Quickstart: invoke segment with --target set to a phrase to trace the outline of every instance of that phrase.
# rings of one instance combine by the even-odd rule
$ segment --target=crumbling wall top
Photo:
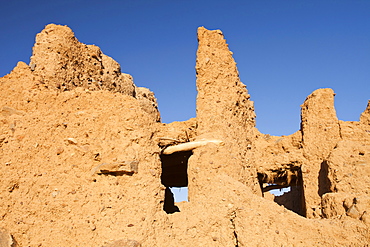
[[[69,90],[75,87],[81,86],[90,90],[99,90],[104,89],[116,91],[129,95],[135,96],[135,87],[131,77],[121,73],[120,65],[115,61],[101,52],[100,48],[94,45],[86,45],[78,41],[70,27],[52,24],[48,24],[36,37],[36,42],[33,48],[33,52],[30,63],[30,67],[34,74],[40,76],[42,81],[48,86],[62,90]]]

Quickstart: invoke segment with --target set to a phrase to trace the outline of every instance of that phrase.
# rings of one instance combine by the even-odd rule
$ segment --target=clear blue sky
[[[72,28],[79,40],[84,43],[98,45],[104,53],[112,57],[121,64],[122,71],[132,75],[136,85],[150,88],[155,94],[158,100],[163,122],[182,121],[195,116],[196,89],[195,84],[195,63],[197,44],[196,30],[200,25],[210,29],[222,29],[237,63],[242,82],[246,84],[255,106],[257,117],[257,126],[262,133],[277,135],[288,135],[298,130],[300,126],[300,106],[308,95],[317,88],[331,87],[336,93],[336,106],[338,118],[342,120],[358,121],[359,115],[363,112],[370,97],[370,0],[248,0],[228,1],[212,0],[207,1],[197,0],[116,0],[97,1],[65,0],[61,1],[47,0],[1,0],[0,29],[1,33],[0,46],[0,76],[9,73],[19,60],[29,63],[35,36],[46,24],[53,23],[67,25]]]

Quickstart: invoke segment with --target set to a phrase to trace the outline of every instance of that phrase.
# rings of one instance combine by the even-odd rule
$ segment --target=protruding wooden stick
[[[222,141],[218,140],[202,140],[198,141],[195,141],[191,142],[183,143],[176,145],[170,146],[164,149],[162,153],[163,154],[167,155],[172,154],[176,152],[185,151],[189,151],[199,147],[204,146],[209,143],[213,143],[219,145],[223,143]]]

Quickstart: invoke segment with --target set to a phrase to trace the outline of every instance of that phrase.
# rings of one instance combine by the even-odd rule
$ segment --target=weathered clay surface
[[[98,47],[79,43],[69,27],[50,24],[37,36],[30,64],[19,62],[10,74],[0,79],[0,226],[20,246],[366,246],[370,241],[370,103],[357,122],[346,122],[337,119],[334,107],[334,92],[330,89],[317,89],[302,103],[302,128],[292,135],[279,137],[261,133],[256,129],[254,108],[246,87],[240,80],[235,62],[221,31],[210,31],[202,27],[198,29],[197,74],[197,117],[183,122],[161,123],[155,96],[148,89],[136,87],[131,76],[120,73],[120,65],[111,58],[103,54]],[[189,190],[188,202],[175,203],[169,187],[186,185]],[[291,192],[274,197],[267,191],[289,187]]]
[[[142,109],[149,114],[150,114],[153,119],[154,119],[158,122],[160,122],[160,115],[158,109],[158,104],[153,92],[152,93],[149,89],[142,87],[136,87],[135,97],[137,98],[139,102]]]

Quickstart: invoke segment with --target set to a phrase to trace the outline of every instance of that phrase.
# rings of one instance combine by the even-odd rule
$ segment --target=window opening
[[[169,214],[177,212],[180,212],[180,210],[175,204],[175,198],[173,192],[177,190],[173,188],[181,188],[187,191],[188,181],[187,169],[188,167],[188,160],[193,153],[190,151],[185,151],[181,152],[176,152],[172,154],[168,155],[161,154],[160,157],[162,165],[161,183],[166,187],[164,202],[164,206],[163,208],[165,212]]]
[[[289,186],[287,187],[275,189],[270,190],[269,193],[270,193],[275,196],[280,196],[291,191],[291,186]],[[270,184],[268,185],[272,185],[274,184]]]
[[[188,201],[188,187],[173,187],[171,188],[170,188],[172,192],[173,193],[175,198],[175,202],[176,202]]]
[[[282,205],[288,209],[302,216],[306,217],[306,208],[304,194],[303,182],[302,177],[302,173],[300,167],[289,164],[286,168],[282,168],[273,170],[265,171],[267,172],[258,173],[258,177],[263,197],[264,193],[268,192],[274,195],[274,200],[277,204]]]

